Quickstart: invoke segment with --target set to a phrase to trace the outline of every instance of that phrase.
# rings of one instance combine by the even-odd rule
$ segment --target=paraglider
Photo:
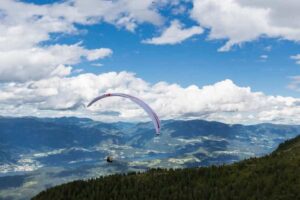
[[[87,106],[88,107],[89,107],[99,100],[103,99],[104,98],[117,96],[120,97],[128,98],[129,99],[140,106],[144,109],[151,119],[154,125],[156,131],[156,135],[159,135],[160,133],[160,121],[156,113],[144,102],[140,99],[136,97],[127,94],[119,93],[106,93],[108,94],[104,94],[93,99]]]
[[[160,134],[160,130],[161,124],[160,126],[160,121],[156,113],[144,102],[140,99],[136,97],[127,94],[119,93],[106,93],[108,94],[104,94],[93,99],[87,106],[88,108],[96,102],[104,98],[117,96],[120,97],[128,98],[129,99],[143,108],[151,119],[154,125],[156,133],[156,135],[158,135]],[[113,158],[111,156],[107,156],[106,160],[108,163],[112,163],[113,162]]]

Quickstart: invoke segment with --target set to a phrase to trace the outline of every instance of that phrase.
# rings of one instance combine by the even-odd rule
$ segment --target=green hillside
[[[74,200],[96,199],[119,200],[125,199],[130,200],[144,199],[181,200],[187,199],[208,200],[262,200],[266,199],[283,200],[295,200],[300,199],[300,135],[294,139],[287,141],[279,146],[277,150],[265,157],[248,159],[241,162],[226,166],[215,166],[199,168],[179,169],[154,169],[144,173],[132,173],[125,175],[113,175],[86,181],[76,181],[58,186],[47,190],[37,195],[33,200],[59,200],[63,199]]]

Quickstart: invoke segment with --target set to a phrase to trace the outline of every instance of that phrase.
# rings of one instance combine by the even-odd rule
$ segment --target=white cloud
[[[221,51],[229,51],[233,45],[239,45],[243,43],[255,40],[261,37],[281,38],[283,39],[295,41],[300,41],[300,13],[299,15],[300,3],[296,0],[283,1],[277,0],[267,0],[263,1],[257,0],[252,1],[240,0],[225,0],[221,1],[215,0],[193,0],[194,6],[191,13],[191,17],[197,21],[203,27],[210,29],[209,39],[226,39],[227,41],[225,45],[218,50]]]
[[[148,22],[158,25],[162,23],[163,19],[156,9],[154,5],[157,1],[147,0],[143,1],[135,0],[120,0],[116,1],[96,0],[69,0],[51,4],[39,5],[13,0],[2,0],[0,6],[0,82],[37,80],[54,76],[64,76],[69,75],[72,68],[71,65],[80,63],[83,57],[88,61],[92,61],[104,58],[112,54],[112,50],[107,48],[91,49],[87,49],[77,44],[66,45],[56,44],[51,34],[55,33],[62,34],[75,34],[80,32],[73,24],[82,24],[86,25],[107,22],[119,27],[124,27],[132,31],[141,23]],[[50,40],[54,45],[49,46],[41,45]]]
[[[73,45],[54,45],[46,47],[34,47],[26,49],[21,49],[4,51],[0,51],[0,81],[18,81],[37,80],[53,76],[65,76],[70,74],[72,67],[69,66],[75,64],[82,62],[81,61],[83,57],[90,61],[97,60],[103,58],[112,54],[112,50],[104,48],[89,50],[82,47],[77,44]]]
[[[198,26],[194,26],[189,28],[184,29],[182,24],[177,20],[173,20],[171,23],[170,27],[164,30],[161,36],[150,39],[145,40],[142,42],[149,44],[161,45],[166,44],[175,44],[180,43],[185,40],[195,35],[203,33],[203,29],[202,28]]]
[[[298,55],[291,56],[290,58],[296,61],[297,64],[300,64],[300,54],[296,54]]]
[[[162,23],[163,19],[154,6],[156,2],[160,2],[160,0],[118,0],[114,1],[100,0],[72,0],[64,3],[57,4],[52,6],[50,12],[50,16],[54,16],[56,17],[63,16],[68,21],[72,23],[90,24],[94,24],[103,21],[119,26],[124,27],[132,32],[139,23],[147,22],[152,23],[157,25]]]
[[[263,61],[267,60],[269,56],[264,54],[260,56],[260,59]]]
[[[263,37],[280,38],[295,41],[300,41],[300,13],[299,15],[300,4],[298,0],[280,1],[282,0],[266,0],[262,1],[258,0],[249,1],[243,0],[226,0],[222,1],[214,0],[177,0],[173,1],[167,0],[84,0],[70,0],[44,5],[36,5],[14,0],[2,0],[0,6],[0,50],[13,50],[23,48],[31,48],[51,39],[50,33],[76,33],[80,31],[73,24],[79,24],[90,25],[105,22],[110,23],[118,27],[123,27],[130,31],[134,31],[141,23],[151,23],[158,27],[168,20],[160,13],[161,9],[170,9],[173,14],[191,13],[191,18],[197,21],[200,26],[209,30],[209,39],[223,39],[227,40],[226,44],[218,50],[223,51],[229,51],[233,45],[237,45]],[[198,26],[184,29],[180,23],[176,20],[171,23],[171,26],[162,33],[161,37],[145,40],[146,43],[161,44],[172,44],[179,43],[193,35],[200,34],[203,30]],[[192,1],[193,5],[192,10],[188,10]]]
[[[107,48],[99,48],[101,49],[85,50],[86,54],[86,56],[87,60],[92,61],[104,58],[111,55],[112,54],[112,50]]]
[[[181,4],[179,5],[178,6],[173,8],[172,10],[172,14],[175,15],[181,15],[187,12],[188,8],[184,5]]]
[[[90,117],[96,119],[107,121],[130,120],[148,120],[148,118],[142,109],[131,102],[120,98],[105,99],[98,103],[87,109],[83,106],[96,96],[107,92],[119,92],[128,93],[139,97],[149,103],[162,119],[183,119],[198,118],[210,120],[217,120],[232,123],[251,123],[264,122],[287,123],[300,123],[300,99],[290,97],[272,96],[265,95],[261,92],[254,92],[248,87],[240,87],[236,85],[230,80],[225,80],[214,84],[201,87],[194,85],[183,87],[177,84],[171,84],[164,82],[159,82],[155,84],[150,84],[130,73],[126,72],[111,72],[98,75],[90,74],[83,74],[72,77],[55,77],[38,81],[32,81],[24,83],[7,83],[1,85],[0,96],[0,115],[11,115],[16,116],[20,115],[49,116],[67,116]],[[109,115],[109,113],[114,113],[114,115]]]
[[[194,85],[185,87],[179,85],[162,82],[150,84],[128,72],[112,72],[98,75],[85,73],[75,76],[68,76],[72,71],[72,66],[83,61],[97,61],[112,54],[112,50],[107,48],[88,49],[79,44],[56,44],[51,35],[55,33],[77,34],[79,31],[74,24],[81,24],[88,25],[105,22],[134,31],[139,24],[147,22],[159,26],[163,24],[165,19],[159,14],[159,7],[169,4],[180,8],[180,1],[158,0],[118,0],[114,1],[100,0],[75,0],[61,1],[55,4],[35,5],[13,0],[1,0],[0,13],[0,115],[66,116],[71,115],[89,117],[110,121],[147,119],[145,113],[137,106],[125,100],[114,98],[97,104],[88,110],[83,107],[94,97],[105,92],[123,92],[139,96],[151,105],[163,119],[176,118],[199,118],[229,122],[249,123],[256,122],[265,122],[300,123],[299,99],[289,97],[269,96],[259,92],[254,92],[248,87],[239,87],[230,80],[226,80],[200,88]],[[163,31],[161,36],[143,41],[152,44],[176,44],[204,31],[201,26],[210,30],[209,39],[228,39],[227,44],[219,50],[226,51],[234,45],[254,40],[260,37],[278,37],[289,40],[300,41],[299,12],[299,1],[290,1],[283,3],[278,0],[255,1],[231,0],[218,1],[214,0],[194,0],[194,5],[191,16],[200,24],[186,29],[178,20],[173,20],[170,26]],[[299,82],[295,76],[289,88],[297,89]],[[290,58],[300,61],[299,54]],[[83,71],[75,69],[73,75]],[[107,113],[121,113],[112,116]],[[50,41],[51,45],[44,45]]]
[[[74,33],[77,29],[72,25],[78,21],[66,18],[69,10],[67,6],[71,7],[70,3],[61,3],[46,5],[35,5],[12,0],[2,0],[0,6],[1,13],[0,22],[0,81],[3,82],[37,80],[54,76],[60,77],[69,75],[72,69],[71,65],[80,63],[83,58],[89,61],[92,61],[104,58],[112,54],[112,50],[107,48],[91,49],[86,49],[78,44],[68,45],[55,44],[49,46],[41,45],[41,43],[51,40],[50,33]],[[65,8],[65,12],[60,15],[54,13],[57,11],[59,12],[59,8]]]
[[[62,18],[63,16],[52,17],[49,12],[52,7],[50,6],[40,6],[32,4],[23,3],[18,1],[10,0],[2,0],[0,6],[0,10],[2,10],[4,14],[4,17],[0,18],[0,50],[11,50],[23,48],[29,48],[40,43],[40,42],[49,40],[50,38],[49,33],[70,33],[76,30],[72,23],[68,22]]]

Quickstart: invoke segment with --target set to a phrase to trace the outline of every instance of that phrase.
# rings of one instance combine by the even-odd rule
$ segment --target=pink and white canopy
[[[99,100],[103,99],[104,98],[116,96],[121,97],[127,98],[129,99],[143,108],[147,113],[152,120],[153,123],[156,131],[156,134],[160,134],[160,121],[157,115],[150,107],[150,106],[145,103],[145,102],[138,98],[127,94],[119,93],[106,93],[108,94],[104,94],[95,98],[89,103],[87,107],[91,106],[93,104]]]

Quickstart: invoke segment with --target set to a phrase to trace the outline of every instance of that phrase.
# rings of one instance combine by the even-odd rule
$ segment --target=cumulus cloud
[[[170,27],[164,30],[161,36],[145,40],[142,42],[149,44],[161,45],[166,44],[175,44],[180,43],[185,40],[195,35],[203,33],[203,29],[201,27],[197,26],[192,26],[194,27],[184,29],[182,24],[177,20],[173,20],[171,23]]]
[[[225,0],[221,1],[215,0],[194,0],[192,5],[194,5],[190,16],[197,21],[202,26],[210,30],[209,39],[223,39],[227,40],[226,44],[218,50],[221,51],[229,51],[233,45],[239,45],[245,42],[252,41],[261,37],[281,38],[283,39],[295,41],[300,41],[300,15],[299,13],[300,5],[299,1],[295,0],[286,1],[274,0],[259,1],[259,0],[250,1],[242,0]]]
[[[42,6],[19,2],[21,1],[9,0],[3,0],[0,5],[0,9],[4,15],[0,19],[0,50],[11,50],[25,48],[29,48],[40,43],[40,42],[50,40],[50,33],[71,33],[76,30],[72,23],[70,23],[65,20],[60,16],[62,18],[51,16],[49,12],[52,7],[48,6]]]
[[[125,72],[112,72],[99,75],[84,73],[74,76],[69,76],[72,72],[72,66],[80,63],[84,60],[90,62],[97,61],[111,55],[113,50],[106,48],[88,49],[79,44],[60,44],[53,41],[52,34],[76,34],[80,31],[75,24],[89,25],[106,22],[133,32],[140,23],[151,23],[158,27],[164,24],[164,18],[159,12],[160,7],[170,4],[180,9],[173,13],[180,15],[182,11],[189,8],[181,5],[181,1],[157,0],[118,0],[114,1],[100,0],[73,0],[61,1],[51,4],[37,5],[15,0],[1,0],[0,13],[0,115],[24,116],[28,115],[41,116],[66,116],[71,115],[87,117],[108,121],[147,119],[146,114],[136,105],[126,100],[114,98],[100,102],[87,110],[84,105],[97,95],[108,92],[123,92],[141,97],[154,108],[162,119],[172,119],[199,118],[229,122],[247,123],[264,122],[299,123],[300,119],[299,99],[289,97],[273,96],[266,95],[261,92],[254,92],[248,87],[239,87],[230,80],[225,80],[214,84],[201,87],[194,85],[183,87],[179,85],[162,82],[150,84],[131,73]],[[231,0],[194,0],[191,17],[197,21],[200,25],[187,28],[177,20],[172,21],[170,27],[166,28],[159,37],[154,37],[143,42],[153,44],[176,44],[203,32],[203,28],[209,29],[209,39],[226,39],[227,43],[219,50],[224,51],[230,50],[235,45],[254,40],[260,37],[275,37],[295,41],[300,41],[299,11],[299,1],[292,0],[283,3],[278,0],[255,1]],[[300,82],[298,77],[293,77],[293,81],[289,87],[296,90]],[[290,58],[300,61],[299,55]],[[82,69],[76,69],[73,73],[81,73]]]
[[[180,4],[179,6],[173,8],[172,10],[172,14],[177,15],[181,15],[187,12],[188,8],[184,5]]]
[[[103,58],[112,54],[112,50],[105,48],[95,49],[89,50],[82,47],[77,44],[73,45],[55,45],[44,47],[34,47],[27,49],[21,49],[5,51],[0,51],[0,81],[19,81],[36,80],[49,77],[50,76],[65,76],[70,74],[72,67],[69,65],[80,63],[83,58],[85,58],[90,61],[97,60]]]
[[[129,27],[135,26],[140,23],[147,22],[158,25],[163,22],[163,18],[157,10],[157,6],[164,1],[162,0],[146,0],[142,1],[138,0],[118,0],[114,1],[106,0],[87,0],[83,1],[79,0],[72,0],[64,1],[52,4],[40,5],[31,4],[13,0],[3,0],[1,3],[0,8],[3,14],[2,20],[6,22],[7,26],[11,21],[16,22],[21,21],[33,26],[38,26],[43,29],[41,31],[57,32],[66,31],[74,31],[76,28],[72,25],[75,23],[88,25],[91,24],[95,24],[103,21],[109,23],[120,26]],[[44,40],[48,35],[44,35]]]
[[[201,27],[208,29],[209,33],[208,39],[223,39],[227,40],[226,44],[218,50],[221,51],[228,51],[235,45],[241,45],[242,43],[252,41],[262,37],[280,38],[293,41],[300,41],[300,15],[299,13],[300,5],[298,0],[281,1],[279,0],[267,0],[263,1],[257,0],[250,1],[242,0],[226,0],[222,1],[214,0],[184,0],[180,1],[160,0],[87,0],[83,1],[79,0],[74,0],[60,1],[56,3],[41,5],[30,4],[15,0],[2,0],[0,6],[0,50],[10,50],[22,48],[30,48],[52,38],[50,33],[77,33],[78,31],[74,24],[90,25],[105,22],[128,30],[134,32],[138,26],[143,23],[150,23],[160,27],[168,20],[161,15],[161,9],[171,9],[171,13],[175,15],[186,13],[190,13],[190,17],[200,24],[197,26],[184,29],[182,24],[176,20],[171,22],[171,26],[164,31],[161,36],[146,40],[143,42],[155,44],[174,44],[179,43],[193,35],[201,34],[203,31]],[[191,4],[193,5],[190,11]]]
[[[39,5],[13,0],[2,0],[0,6],[0,82],[37,80],[54,76],[65,76],[70,74],[72,68],[71,65],[80,63],[83,57],[88,61],[92,61],[104,58],[112,54],[112,50],[107,48],[91,49],[87,49],[77,44],[66,45],[56,44],[51,35],[52,33],[65,34],[75,34],[81,31],[73,24],[78,24],[89,25],[104,22],[110,23],[119,27],[124,27],[133,32],[137,24],[145,22],[152,23],[158,25],[162,23],[163,19],[154,6],[155,1],[149,0],[144,1],[134,0],[120,0],[116,1],[96,0],[87,0],[83,1],[77,0],[73,0],[63,1],[51,4]],[[51,46],[42,45],[50,41],[55,44]]]
[[[108,92],[121,92],[135,95],[146,101],[158,114],[163,119],[185,119],[198,118],[210,120],[217,120],[232,123],[251,123],[264,122],[287,123],[300,123],[300,116],[300,99],[290,97],[274,96],[268,96],[261,92],[254,92],[248,87],[239,87],[230,80],[221,81],[214,84],[201,87],[194,85],[183,87],[177,84],[172,84],[164,82],[159,82],[154,84],[150,84],[131,73],[125,72],[110,72],[98,75],[92,74],[83,74],[73,77],[57,77],[36,81],[32,81],[24,83],[7,83],[1,85],[0,100],[1,115],[67,116],[71,115],[89,117],[99,120],[109,121],[128,120],[148,120],[146,113],[133,103],[125,99],[119,98],[115,98],[105,99],[89,108],[83,107],[92,99],[98,95]],[[112,116],[107,113],[114,113]]]
[[[88,50],[83,51],[85,52],[84,56],[86,56],[87,60],[92,61],[96,60],[101,59],[108,56],[112,54],[112,50],[107,48],[102,48],[98,49]]]

